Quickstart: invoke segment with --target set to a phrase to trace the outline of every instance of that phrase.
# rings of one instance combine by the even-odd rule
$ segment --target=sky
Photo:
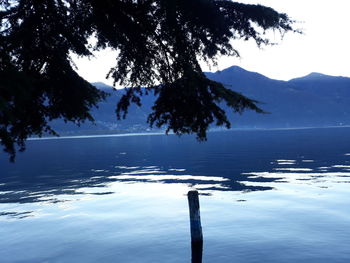
[[[312,72],[317,72],[329,75],[350,77],[350,0],[241,0],[242,3],[255,4],[260,4],[274,8],[277,11],[288,14],[292,19],[298,21],[295,25],[296,28],[302,29],[303,34],[291,33],[286,34],[282,40],[278,33],[271,33],[271,40],[277,42],[278,45],[264,47],[259,49],[253,41],[234,41],[234,46],[239,52],[242,57],[220,57],[218,61],[218,66],[210,68],[203,64],[203,71],[213,71],[222,70],[233,65],[237,65],[251,71],[258,72],[273,79],[286,80],[307,75]],[[106,75],[108,71],[115,63],[115,56],[117,55],[109,50],[104,50],[95,54],[95,58],[75,58],[74,60],[78,68],[78,73],[90,82],[96,82],[100,81],[108,84],[112,84],[112,80],[106,80]]]

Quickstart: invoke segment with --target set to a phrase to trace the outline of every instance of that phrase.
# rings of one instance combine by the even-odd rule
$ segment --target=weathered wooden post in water
[[[200,216],[200,209],[199,202],[198,191],[189,191],[188,194],[189,211],[190,215],[190,221],[191,237],[192,259],[192,263],[200,263],[202,262],[203,240],[202,230]]]

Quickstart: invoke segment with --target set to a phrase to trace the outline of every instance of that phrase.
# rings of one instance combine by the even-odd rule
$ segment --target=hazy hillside
[[[221,71],[206,74],[209,78],[223,83],[228,87],[262,103],[259,105],[270,114],[258,114],[247,111],[243,115],[229,114],[233,127],[244,128],[276,128],[326,126],[350,125],[350,78],[329,76],[318,73],[312,73],[307,76],[286,81],[270,79],[258,73],[250,72],[239,67],[234,66]],[[124,91],[114,89],[100,82],[93,85],[112,94],[105,102],[100,104],[98,109],[94,110],[93,114],[96,120],[96,126],[88,123],[79,128],[74,125],[56,121],[53,125],[58,131],[64,134],[69,134],[123,132],[140,132],[149,130],[146,121],[155,97],[151,95],[143,97],[143,107],[131,106],[126,120],[117,121],[115,113],[116,104]]]
[[[260,105],[266,112],[267,110],[271,114],[263,115],[248,112],[240,116],[232,116],[237,126],[254,127],[297,127],[328,126],[350,124],[350,107],[348,106],[350,102],[350,78],[338,77],[329,76],[317,73],[312,73],[304,77],[287,81],[282,81],[270,79],[258,73],[250,72],[238,67],[231,67],[222,71],[214,73],[209,73],[210,78],[229,85],[235,90],[240,92],[249,97],[264,103]]]

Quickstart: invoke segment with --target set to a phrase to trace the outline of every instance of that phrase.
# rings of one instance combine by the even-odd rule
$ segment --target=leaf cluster
[[[5,150],[14,158],[17,144],[23,151],[27,137],[35,135],[40,137],[45,133],[55,133],[50,126],[50,121],[59,118],[79,124],[87,120],[94,121],[89,111],[108,95],[96,89],[77,74],[70,56],[73,52],[79,56],[91,56],[93,51],[109,47],[118,51],[115,66],[108,72],[108,77],[113,78],[115,84],[127,87],[126,93],[118,103],[116,111],[119,118],[125,117],[130,103],[141,104],[141,95],[145,92],[153,92],[159,96],[148,119],[149,124],[164,127],[169,131],[173,130],[176,134],[195,133],[200,140],[205,139],[208,127],[212,124],[230,126],[225,113],[219,106],[223,101],[239,114],[246,108],[261,112],[254,101],[225,87],[221,84],[207,79],[202,71],[199,61],[215,64],[219,55],[240,55],[233,45],[235,39],[254,39],[258,45],[270,43],[265,34],[266,30],[277,30],[283,33],[293,31],[292,22],[286,14],[281,14],[270,8],[258,5],[250,5],[224,0],[39,0],[0,0],[0,138]],[[96,45],[89,45],[88,40],[92,37],[96,38]]]

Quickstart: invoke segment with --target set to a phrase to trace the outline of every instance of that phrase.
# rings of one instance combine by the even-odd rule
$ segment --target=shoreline
[[[158,135],[173,135],[174,133],[167,134],[164,132],[142,132],[138,133],[130,133],[108,134],[102,134],[80,135],[59,136],[39,137],[28,138],[27,141],[48,140],[73,139],[82,139],[97,138],[120,137],[141,136],[145,136],[149,135],[153,136]],[[336,126],[314,127],[302,127],[280,128],[236,128],[224,130],[214,130],[208,131],[208,133],[221,132],[227,132],[250,131],[273,131],[298,130],[321,129],[325,129],[346,128],[350,128],[350,124],[345,126]]]

